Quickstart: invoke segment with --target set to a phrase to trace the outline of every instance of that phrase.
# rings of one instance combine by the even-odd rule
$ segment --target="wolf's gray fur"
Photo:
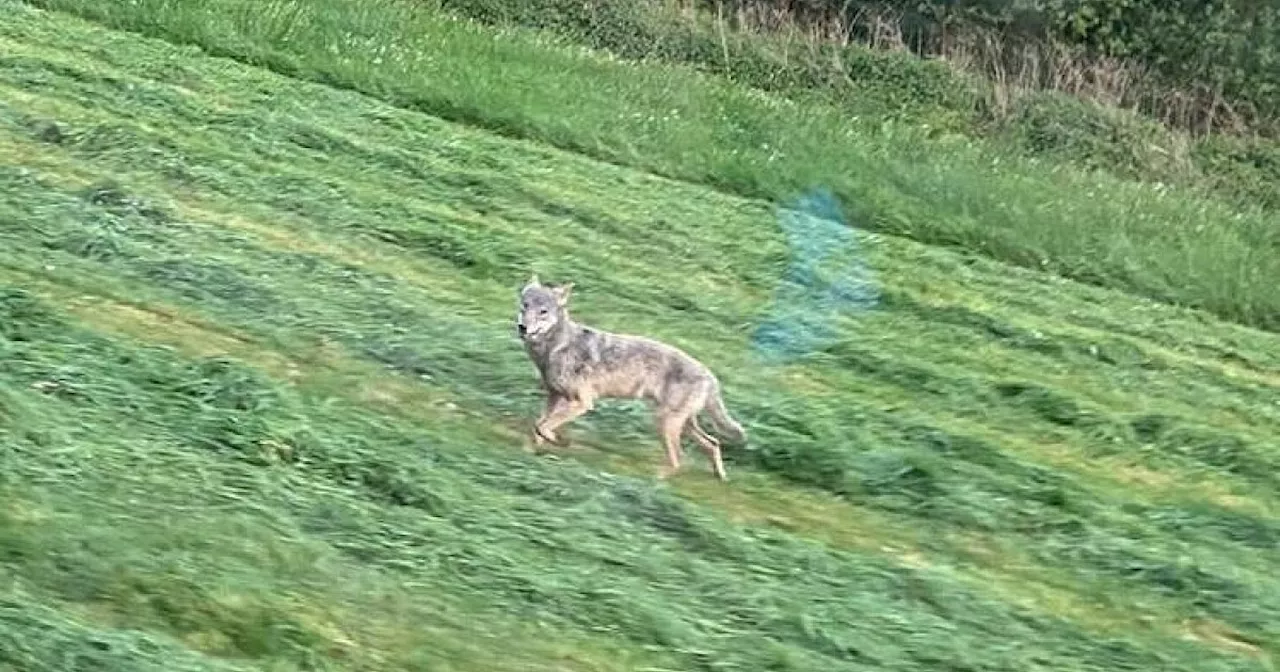
[[[709,456],[715,476],[726,480],[719,442],[698,425],[697,414],[705,410],[719,431],[742,443],[747,439],[744,429],[729,415],[720,394],[720,383],[707,367],[680,349],[648,338],[606,332],[572,321],[567,308],[573,284],[542,285],[535,274],[519,292],[520,308],[516,330],[539,373],[547,396],[545,409],[533,427],[534,444],[560,443],[555,432],[561,427],[591,410],[599,398],[645,399],[653,410],[669,463],[659,473],[664,478],[680,469],[680,441],[686,431]]]

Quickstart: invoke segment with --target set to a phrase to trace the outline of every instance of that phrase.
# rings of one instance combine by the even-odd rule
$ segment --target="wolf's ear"
[[[556,296],[558,304],[561,306],[565,306],[567,304],[574,286],[574,282],[566,282],[566,283],[556,286],[553,290]]]
[[[528,286],[536,286],[540,285],[539,279],[536,273],[532,273],[527,283]]]

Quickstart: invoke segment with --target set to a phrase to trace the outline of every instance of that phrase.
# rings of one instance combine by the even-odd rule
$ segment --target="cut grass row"
[[[1179,190],[1002,155],[972,140],[915,125],[849,117],[844,111],[818,102],[785,100],[676,66],[626,63],[558,43],[546,35],[516,30],[492,31],[401,0],[321,0],[305,3],[247,0],[143,0],[127,3],[39,0],[34,4],[74,13],[119,28],[156,36],[287,74],[367,93],[396,104],[668,176],[781,202],[818,185],[832,187],[851,209],[855,226],[969,250],[1011,263],[1206,310],[1226,318],[1269,329],[1280,327],[1280,240],[1280,214],[1226,203]]]

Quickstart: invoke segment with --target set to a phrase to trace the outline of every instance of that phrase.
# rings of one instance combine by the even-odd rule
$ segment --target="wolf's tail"
[[[739,443],[746,443],[747,435],[743,427],[730,416],[720,392],[718,382],[712,389],[705,409],[717,429],[724,434],[729,436]]]

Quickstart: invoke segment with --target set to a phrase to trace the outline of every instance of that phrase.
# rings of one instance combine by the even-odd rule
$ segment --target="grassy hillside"
[[[1259,23],[1206,31],[1200,15],[1196,38],[1213,42],[1236,30],[1240,50],[1215,55],[1178,35],[1184,28],[1157,24],[1173,18],[1147,7],[1119,22],[1132,24],[1123,39],[1148,51],[1149,61],[1103,59],[1079,45],[1063,43],[1064,35],[1031,37],[1048,17],[1043,14],[1027,23],[1026,3],[944,1],[783,3],[764,1],[570,0],[434,0],[430,3],[490,25],[535,27],[626,58],[685,64],[772,93],[802,100],[817,97],[857,117],[911,122],[980,139],[1000,151],[1103,170],[1126,177],[1171,184],[1280,209],[1280,143],[1276,139],[1276,114],[1224,96],[1222,87],[1189,82],[1210,72],[1259,81],[1235,89],[1261,103],[1273,88],[1259,70],[1268,50],[1269,31]],[[1087,17],[1098,7],[1075,1],[1051,23],[1081,27],[1067,16]],[[1216,23],[1230,20],[1231,2],[1213,5]],[[1172,46],[1196,54],[1195,62],[1166,56]],[[1177,86],[1156,71],[1180,64]],[[995,27],[1018,15],[1022,29],[1000,30]],[[1236,61],[1247,69],[1238,71],[1225,61]],[[946,31],[935,22],[947,16]]]
[[[1270,670],[1280,643],[1280,497],[1280,336],[1119,293],[888,236],[859,234],[883,293],[876,309],[840,317],[838,338],[797,363],[762,367],[747,346],[789,257],[771,205],[427,116],[363,95],[0,0],[0,398],[0,669],[27,670],[1116,670]],[[727,451],[731,482],[716,483],[692,450],[690,471],[668,483],[653,480],[661,455],[643,412],[614,404],[569,430],[577,445],[557,458],[526,454],[522,435],[539,402],[534,374],[511,334],[514,292],[529,271],[577,282],[577,317],[597,325],[670,339],[712,364],[725,382],[728,404],[753,434],[750,450]],[[887,187],[881,202],[926,209]],[[505,107],[493,114],[533,115],[539,108]],[[1159,194],[1169,213],[1189,201]]]
[[[136,30],[288,75],[359,91],[398,105],[683,180],[712,185],[738,195],[783,200],[819,184],[833,188],[853,211],[854,223],[876,231],[978,252],[1007,262],[1210,311],[1236,321],[1275,330],[1279,326],[1280,212],[1158,183],[1142,183],[1009,154],[942,126],[873,113],[863,115],[815,97],[799,100],[776,97],[677,65],[636,65],[571,45],[554,49],[557,37],[517,30],[491,31],[432,11],[423,4],[393,0],[321,0],[305,3],[216,0],[195,5],[185,0],[140,0],[128,3],[40,0],[36,4],[67,10],[114,27]]]

